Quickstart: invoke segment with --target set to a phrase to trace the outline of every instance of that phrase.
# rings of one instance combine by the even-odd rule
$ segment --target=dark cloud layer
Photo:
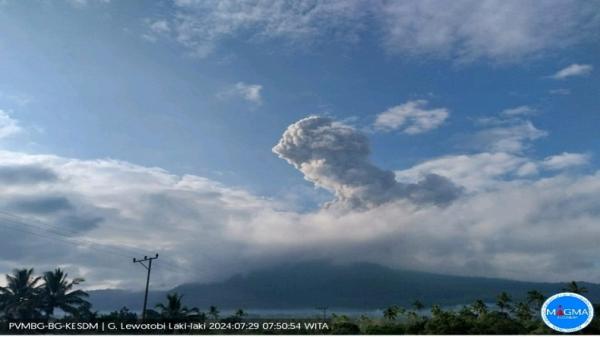
[[[44,182],[49,182],[57,180],[57,174],[48,168],[32,165],[7,165],[5,166],[0,166],[0,183],[9,185],[30,184],[34,184]]]
[[[104,219],[99,216],[88,215],[82,214],[69,214],[58,219],[57,223],[60,227],[76,232],[83,232],[91,230],[99,226]]]
[[[21,213],[48,214],[71,209],[74,207],[67,198],[59,196],[44,196],[40,197],[36,196],[27,196],[29,197],[18,198],[14,198],[6,204],[8,208]]]

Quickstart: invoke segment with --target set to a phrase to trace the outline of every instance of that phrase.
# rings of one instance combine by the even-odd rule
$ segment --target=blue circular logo
[[[545,301],[541,309],[541,316],[546,325],[555,330],[561,332],[576,332],[586,327],[593,320],[594,310],[592,304],[584,297],[578,294],[568,292],[564,292],[552,296]]]

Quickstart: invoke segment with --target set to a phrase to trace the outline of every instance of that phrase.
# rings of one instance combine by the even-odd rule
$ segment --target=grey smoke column
[[[428,203],[441,204],[448,203],[459,195],[462,190],[446,178],[432,174],[415,184],[401,184],[396,181],[393,172],[383,170],[373,165],[369,160],[369,142],[363,134],[351,127],[324,117],[311,116],[303,119],[289,126],[277,145],[273,148],[273,152],[301,171],[307,180],[334,193],[336,197],[336,204],[354,208],[369,208],[389,201],[405,198],[417,203]]]

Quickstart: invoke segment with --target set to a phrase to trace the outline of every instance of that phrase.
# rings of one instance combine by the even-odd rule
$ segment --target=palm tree
[[[545,299],[545,296],[540,292],[536,290],[531,290],[527,292],[527,302],[530,306],[531,305],[533,304],[535,309],[538,310],[540,309]]]
[[[418,311],[423,309],[424,308],[424,304],[420,301],[419,300],[415,300],[413,303],[413,308]]]
[[[506,312],[504,311],[511,308],[510,302],[512,301],[512,300],[510,296],[505,292],[502,292],[497,298],[497,305],[499,308],[501,312]]]
[[[74,315],[78,315],[82,306],[88,307],[91,305],[84,298],[88,297],[87,293],[81,290],[73,290],[74,286],[78,285],[85,280],[81,278],[76,278],[71,281],[67,280],[68,274],[59,268],[53,271],[45,272],[43,278],[44,284],[41,290],[42,300],[46,318],[47,319],[54,314],[54,310],[58,308],[67,313]]]
[[[166,305],[161,303],[157,304],[156,306],[160,311],[161,316],[166,319],[181,319],[188,318],[192,314],[198,314],[199,310],[196,308],[189,309],[183,305],[182,300],[183,296],[176,293],[168,294],[166,295],[167,301]]]
[[[7,287],[0,287],[0,296],[2,305],[2,309],[7,317],[14,319],[27,320],[38,317],[40,314],[38,309],[40,304],[39,301],[40,287],[39,283],[41,278],[33,276],[34,269],[15,269],[12,275],[6,275]]]
[[[563,288],[563,291],[566,291],[578,294],[580,294],[580,295],[588,292],[587,288],[586,288],[582,286],[581,287],[574,281],[570,281],[572,282],[568,283],[566,288]]]
[[[219,313],[220,313],[216,306],[210,306],[209,310],[208,315],[210,315],[215,321],[219,319]]]

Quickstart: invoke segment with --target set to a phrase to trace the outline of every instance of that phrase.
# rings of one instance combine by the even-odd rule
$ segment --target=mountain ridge
[[[479,299],[489,302],[495,302],[495,297],[502,291],[509,293],[516,301],[525,299],[527,291],[535,289],[548,296],[561,291],[567,282],[536,282],[520,281],[496,278],[446,275],[426,272],[394,269],[371,263],[358,263],[341,265],[320,261],[313,261],[282,265],[233,276],[221,282],[203,283],[188,283],[182,284],[168,291],[151,291],[149,295],[149,308],[162,301],[166,293],[175,292],[182,294],[186,305],[207,308],[212,304],[224,309],[301,309],[325,306],[340,308],[379,309],[395,304],[408,306],[417,299],[427,305],[437,304],[446,305],[467,304]],[[98,311],[116,310],[124,306],[133,309],[141,308],[143,293],[117,289],[90,291],[90,300]],[[577,282],[586,288],[590,291],[584,295],[594,302],[600,302],[600,284],[585,282]]]

